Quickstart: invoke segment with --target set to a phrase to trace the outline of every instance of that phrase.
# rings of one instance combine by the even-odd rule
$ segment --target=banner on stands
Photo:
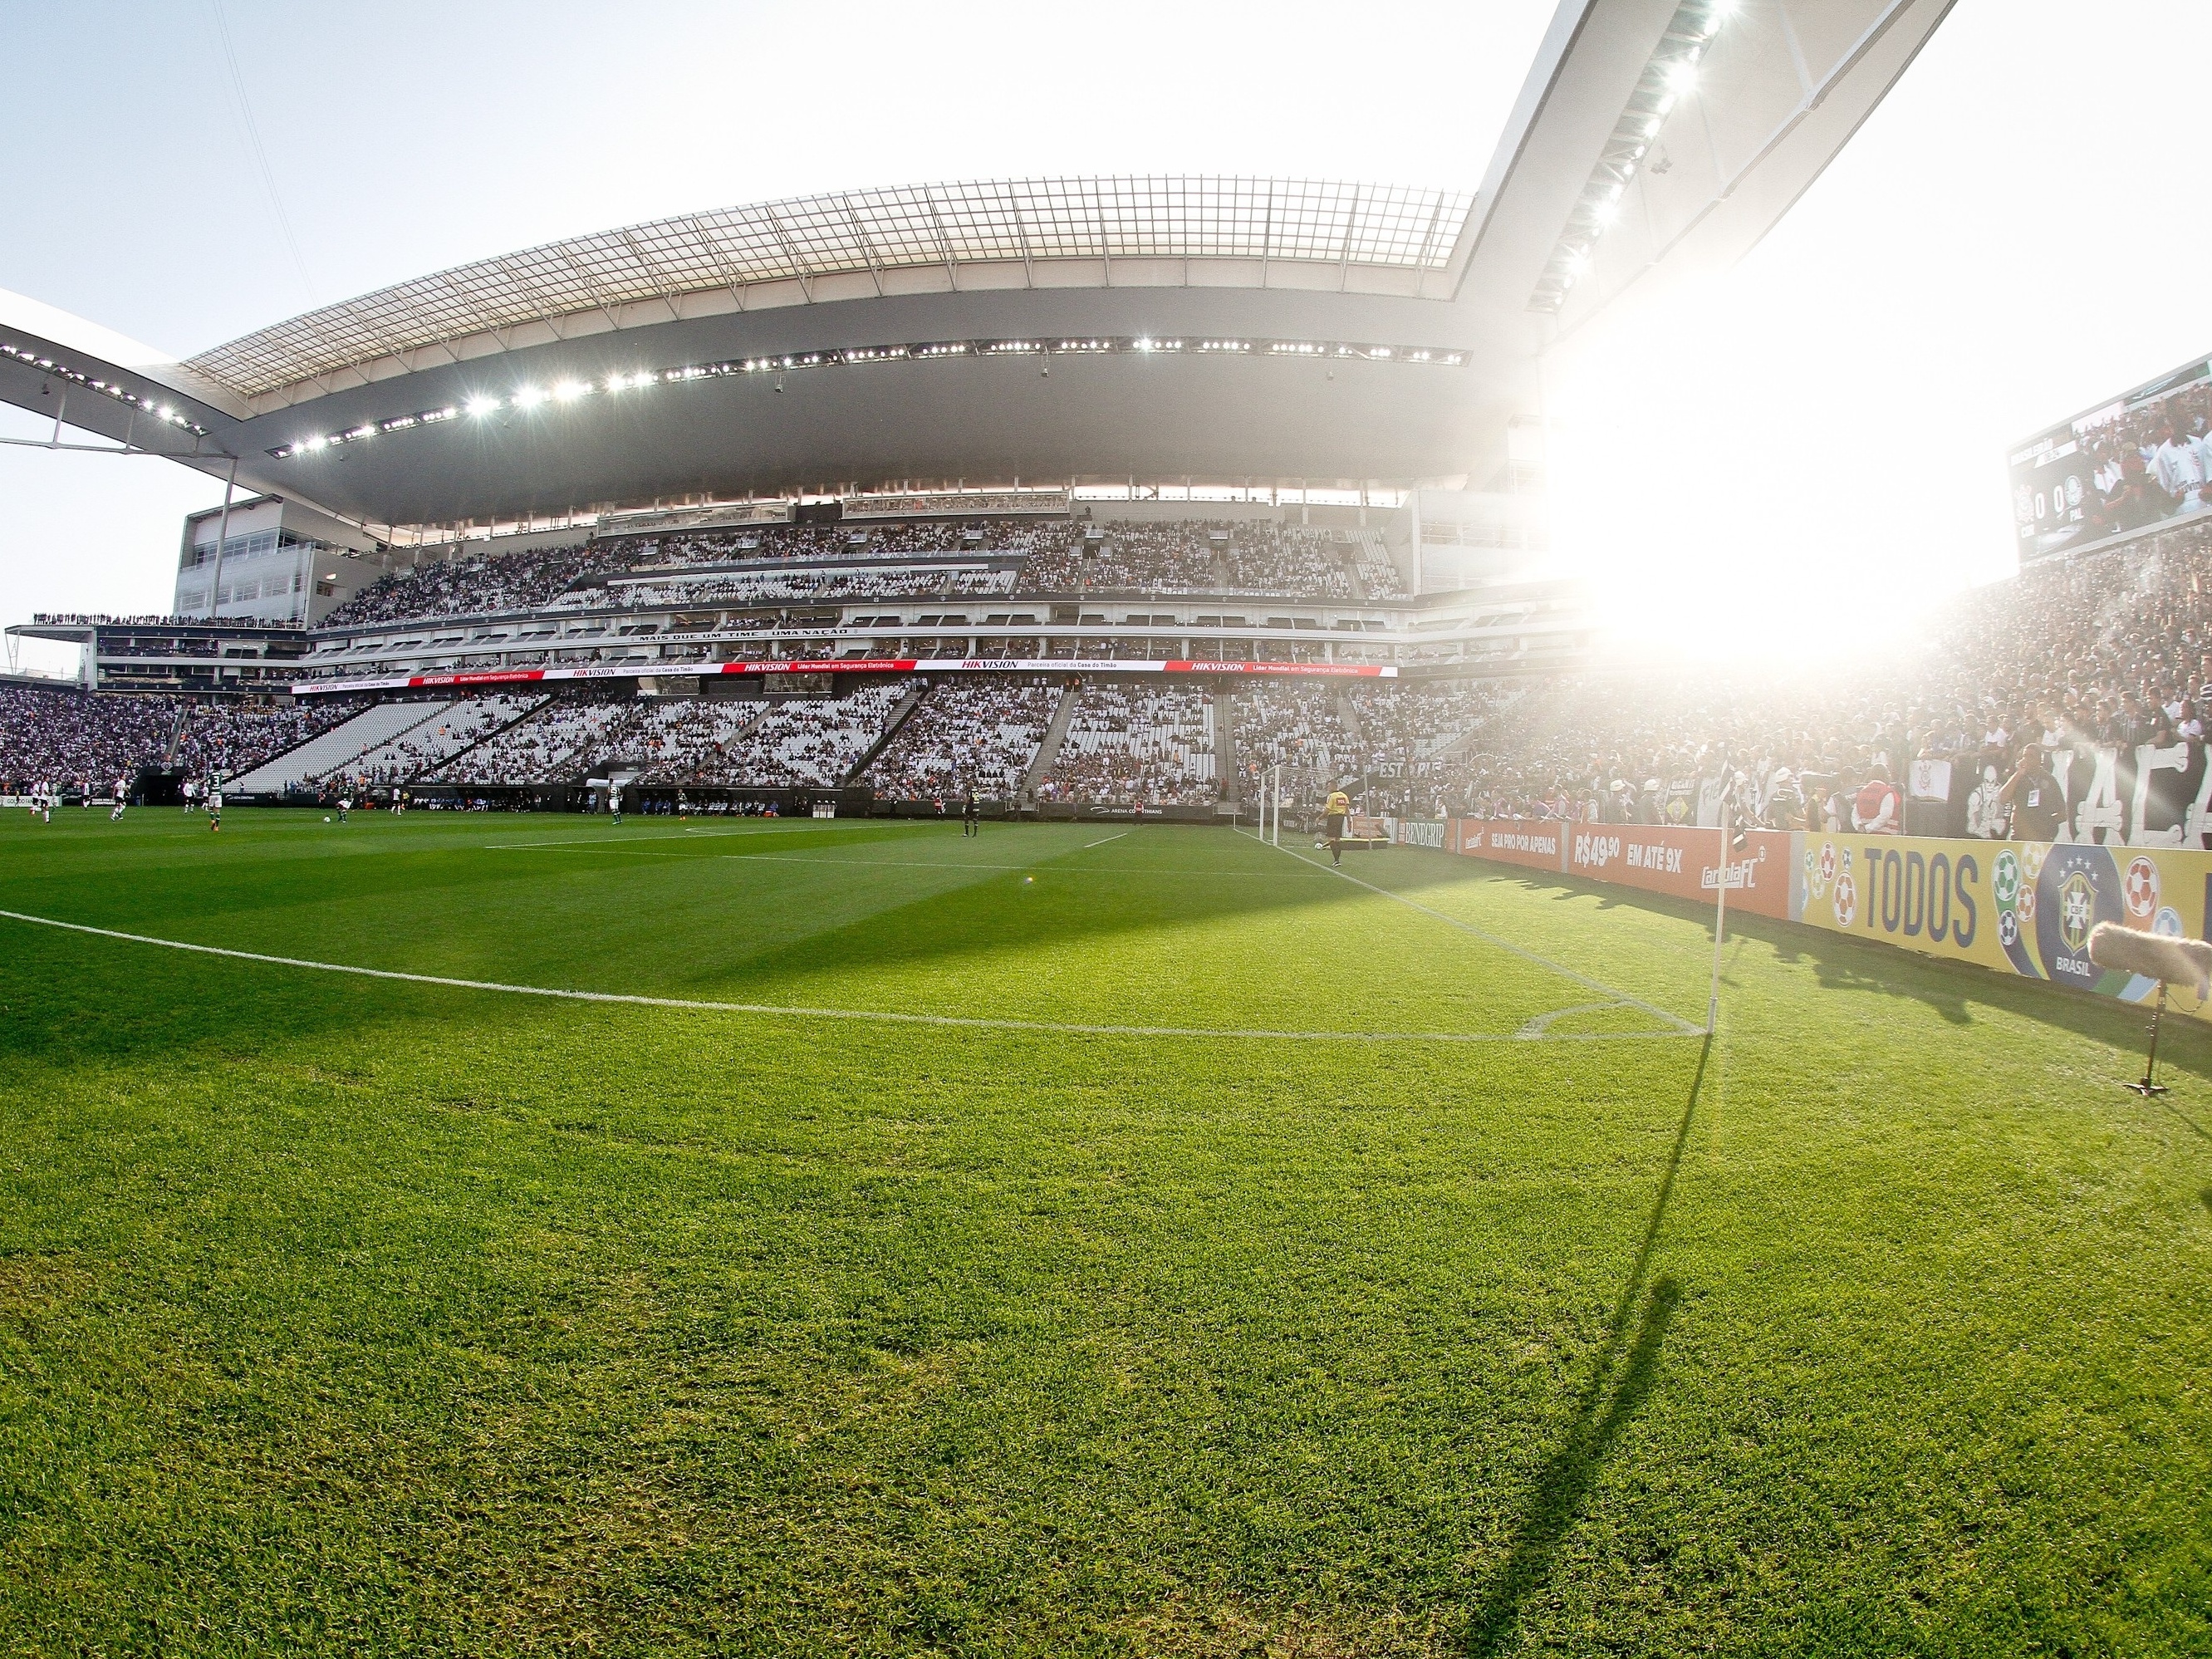
[[[1792,914],[1806,925],[2130,1000],[2142,1000],[2155,989],[2149,979],[2099,969],[2087,957],[2087,936],[2094,925],[2106,921],[2163,934],[2203,938],[2212,923],[2212,853],[2086,843],[2042,843],[1836,835],[1808,832],[1795,838],[1802,844]],[[2211,1018],[2212,1008],[2193,1010],[2185,994],[2175,1006]]]
[[[1400,670],[1389,665],[1224,662],[1166,659],[1007,658],[943,659],[814,659],[730,663],[637,662],[555,668],[509,669],[329,678],[295,683],[289,689],[295,696],[430,688],[470,687],[673,675],[708,677],[775,674],[866,674],[962,672],[1018,673],[1140,673],[1228,675],[1263,678],[1396,678]]]

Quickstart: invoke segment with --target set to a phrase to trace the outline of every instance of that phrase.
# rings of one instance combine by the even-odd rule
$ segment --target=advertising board
[[[1806,925],[2124,1000],[2139,1000],[2152,994],[2152,981],[2098,968],[2087,955],[2087,933],[2099,921],[2112,921],[2154,933],[2202,938],[2212,922],[2212,852],[2081,843],[2042,843],[1809,834],[1797,837],[1802,848],[1796,882],[1796,919]],[[2174,1006],[2203,1018],[2210,1013],[2183,994]]]
[[[1569,826],[1569,873],[1686,899],[1712,902],[1717,896],[1720,866],[1720,832],[1715,829],[1587,823]],[[1745,832],[1727,860],[1730,907],[1786,920],[1790,916],[1792,861],[1790,834],[1762,830]]]
[[[1571,827],[1554,821],[1462,818],[1453,821],[1453,850],[1467,855],[1560,872],[1565,867],[1565,831]]]

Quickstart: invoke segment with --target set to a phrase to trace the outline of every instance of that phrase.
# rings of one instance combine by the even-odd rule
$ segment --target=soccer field
[[[1033,1653],[2206,1653],[2212,1640],[2212,1032],[2168,1025],[2169,1097],[2135,1097],[2141,1012],[1754,918],[1731,930],[1719,1038],[1703,1039],[1709,915],[1413,850],[1324,859],[1214,829],[837,822],[231,813],[219,836],[177,811],[0,816],[0,1651]]]

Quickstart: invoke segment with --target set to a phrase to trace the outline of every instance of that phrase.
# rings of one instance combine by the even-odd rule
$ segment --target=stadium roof
[[[0,294],[0,399],[116,439],[377,526],[442,524],[684,496],[964,477],[974,482],[1118,477],[1498,483],[1510,424],[1537,415],[1540,358],[1596,316],[1731,262],[1766,232],[1850,137],[1946,15],[1952,0],[1565,0],[1477,191],[1243,178],[1167,177],[1000,180],[857,191],[682,216],[481,260],[308,313],[179,361],[132,345],[49,307]],[[1441,156],[1437,171],[1474,176],[1470,156]]]
[[[681,318],[686,297],[726,295],[740,311],[763,285],[796,284],[809,304],[841,277],[878,295],[1003,285],[1018,270],[1026,287],[1071,262],[1099,268],[1112,261],[1304,262],[1335,273],[1340,289],[1404,294],[1404,273],[1441,276],[1471,201],[1450,191],[1313,181],[1170,177],[994,180],[849,191],[698,213],[577,237],[434,273],[277,324],[190,358],[191,368],[248,398],[366,363],[522,325],[644,305]]]

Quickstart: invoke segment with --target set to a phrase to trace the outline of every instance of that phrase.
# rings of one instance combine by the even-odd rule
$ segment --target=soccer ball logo
[[[2004,909],[1999,913],[1998,929],[2001,943],[2008,951],[2018,945],[2020,937],[2020,923],[2018,915],[2011,909]]]
[[[1837,860],[1835,845],[1830,842],[1823,843],[1820,854],[1820,876],[1823,885],[1834,880],[1837,874]]]
[[[2014,908],[2023,926],[2033,924],[2037,910],[2036,889],[2030,882],[2023,881],[2020,886]]]
[[[1992,890],[2000,906],[2010,908],[2019,896],[2021,884],[2020,863],[2014,854],[2008,849],[2000,853],[1995,863],[1992,878]]]
[[[2130,918],[2140,921],[2152,916],[2157,908],[2160,894],[2160,878],[2157,866],[2149,858],[2139,855],[2130,861],[2123,884],[2124,904]]]
[[[1847,929],[1853,925],[1856,918],[1856,883],[1848,872],[1836,880],[1834,911],[1838,925]]]

